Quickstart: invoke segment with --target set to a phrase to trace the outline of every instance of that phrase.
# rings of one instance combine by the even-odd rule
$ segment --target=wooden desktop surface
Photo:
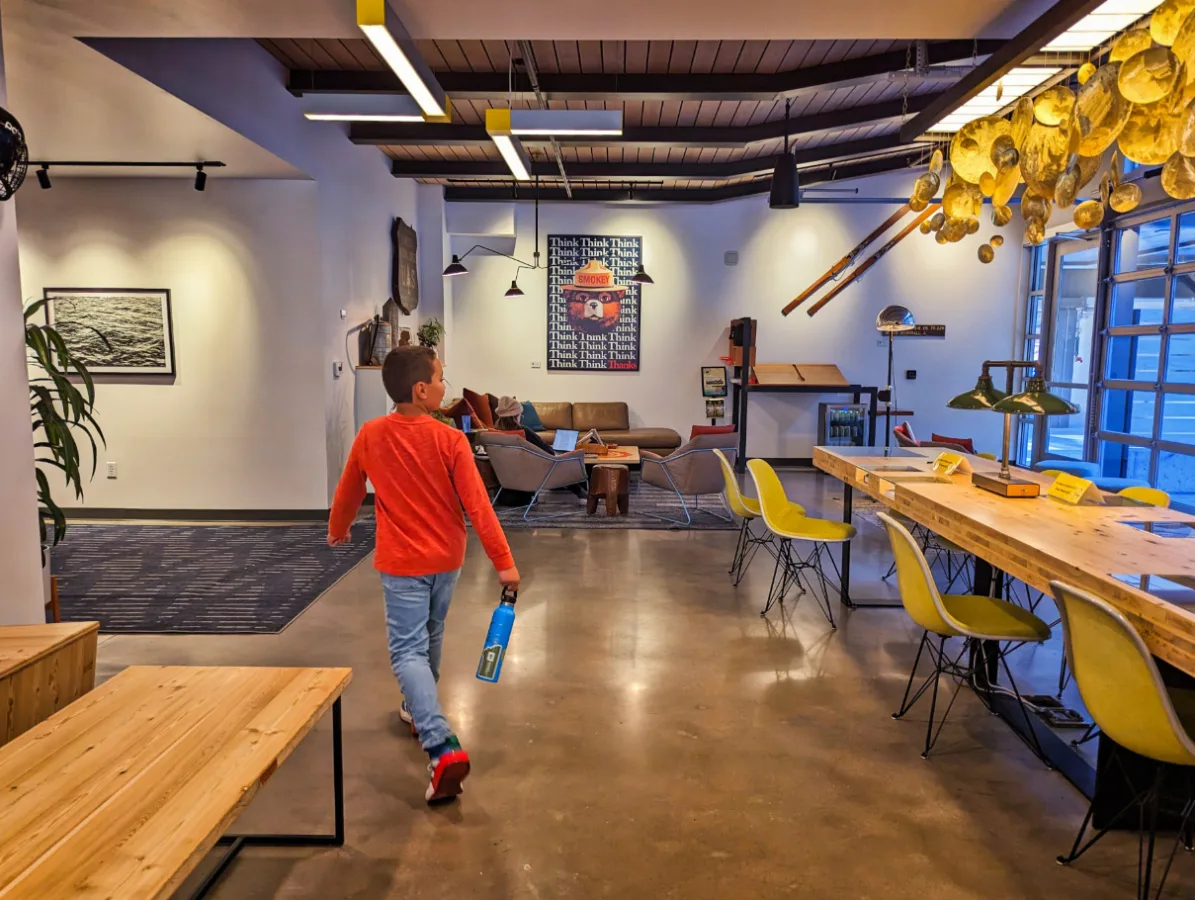
[[[1195,575],[1195,540],[1162,536],[1132,527],[1126,523],[1195,523],[1195,516],[1158,507],[1069,505],[1044,496],[1051,479],[1033,471],[1014,469],[1015,477],[1041,482],[1043,495],[1037,498],[1005,498],[971,485],[970,475],[951,475],[944,483],[912,480],[914,474],[880,470],[885,467],[909,465],[926,471],[939,450],[910,451],[914,456],[867,456],[837,453],[834,448],[815,447],[814,465],[1041,591],[1048,592],[1050,580],[1061,580],[1110,601],[1130,618],[1154,654],[1195,677],[1195,612],[1164,601],[1115,578],[1115,574]],[[994,473],[1000,469],[996,462],[969,455],[968,460],[976,471]]]
[[[168,897],[217,841],[236,816],[346,688],[351,676],[350,668],[138,667],[127,669],[0,749],[0,897],[24,898],[109,897],[133,900]]]
[[[612,448],[607,454],[602,456],[590,454],[585,455],[585,464],[589,466],[601,464],[620,465],[637,465],[641,463],[640,451],[637,446],[620,447]]]

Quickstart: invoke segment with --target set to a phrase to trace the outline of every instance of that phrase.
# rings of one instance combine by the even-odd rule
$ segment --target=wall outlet
[[[905,376],[907,380],[916,380],[917,376],[917,370],[913,369],[905,370]]]
[[[118,475],[118,471],[117,462],[106,462],[106,474],[108,479],[117,479]]]
[[[335,380],[342,376],[344,368],[344,364],[337,360],[333,360],[332,365],[332,373]]]
[[[542,363],[534,360],[531,364],[531,369],[538,369],[542,368]]]
[[[347,310],[343,309],[340,309],[339,314],[340,314],[340,318],[343,320],[347,318]]]

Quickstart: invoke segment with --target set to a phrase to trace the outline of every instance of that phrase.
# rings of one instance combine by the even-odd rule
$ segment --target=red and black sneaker
[[[461,747],[454,735],[432,757],[428,767],[430,778],[430,782],[424,796],[428,804],[433,804],[450,801],[463,792],[462,784],[470,771],[470,761],[468,755]]]

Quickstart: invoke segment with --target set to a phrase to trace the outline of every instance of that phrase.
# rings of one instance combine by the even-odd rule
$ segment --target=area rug
[[[720,495],[703,495],[695,509],[693,496],[686,499],[693,522],[687,526],[655,517],[662,516],[683,522],[685,513],[677,493],[640,482],[637,473],[633,473],[629,496],[628,516],[606,516],[604,502],[600,502],[594,516],[587,515],[585,500],[565,491],[551,491],[542,495],[531,512],[533,517],[550,516],[555,517],[528,522],[523,520],[524,507],[495,507],[504,529],[546,528],[562,528],[608,530],[628,529],[641,530],[699,530],[703,531],[736,530],[740,527],[737,521],[729,521],[730,513]]]
[[[63,621],[99,621],[101,633],[216,634],[262,634],[279,632],[374,549],[375,524],[370,518],[354,524],[350,543],[332,549],[326,545],[326,524],[272,526],[74,525],[53,552],[52,567],[58,578],[60,607]]]

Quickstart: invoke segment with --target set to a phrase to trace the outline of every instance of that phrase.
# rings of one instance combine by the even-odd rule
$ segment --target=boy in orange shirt
[[[374,485],[377,528],[375,567],[381,572],[391,663],[405,698],[400,715],[413,727],[429,757],[430,783],[424,795],[428,803],[455,798],[471,765],[442,712],[437,693],[444,623],[466,551],[466,530],[462,505],[504,585],[517,589],[520,578],[504,534],[491,505],[465,435],[427,415],[441,406],[445,391],[441,363],[429,347],[401,347],[387,355],[382,372],[384,388],[396,405],[393,414],[366,422],[357,435],[336,492],[330,514],[328,542],[332,547],[347,541],[352,522],[366,493],[366,478]]]

